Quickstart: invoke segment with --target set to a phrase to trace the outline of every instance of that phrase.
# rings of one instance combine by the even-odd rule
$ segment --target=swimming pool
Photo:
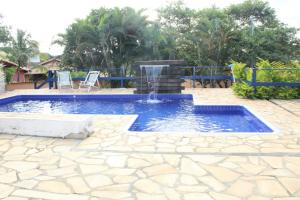
[[[20,112],[35,113],[90,114],[111,114],[124,115],[137,114],[138,116],[134,123],[130,126],[129,131],[154,132],[246,132],[272,132],[274,131],[243,106],[221,105],[212,106],[202,105],[198,106],[193,104],[193,99],[192,95],[184,94],[158,94],[159,103],[150,103],[146,101],[148,95],[139,95],[134,95],[21,95],[0,99],[0,112]]]

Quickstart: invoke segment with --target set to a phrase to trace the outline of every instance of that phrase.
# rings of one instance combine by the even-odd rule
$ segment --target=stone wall
[[[195,83],[195,88],[228,88],[232,86],[232,81],[230,80],[219,80],[210,82],[209,80],[204,81],[196,80]],[[186,88],[193,88],[193,81],[191,80],[185,80],[182,84],[183,87]]]

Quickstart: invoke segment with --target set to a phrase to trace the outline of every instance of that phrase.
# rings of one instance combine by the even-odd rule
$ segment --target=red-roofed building
[[[11,62],[13,61],[5,60],[1,59],[0,62],[4,67],[5,68],[10,68],[8,67],[16,68],[16,72],[13,75],[11,79],[11,82],[16,83],[16,82],[28,82],[29,80],[29,76],[25,75],[30,71],[29,68],[23,67],[20,68],[19,76],[18,74],[18,67],[17,63]],[[19,77],[19,81],[18,80],[18,75]]]
[[[29,62],[27,67],[23,67],[19,68],[20,72],[18,72],[18,64],[8,60],[4,59],[0,59],[0,64],[4,65],[4,69],[7,68],[16,68],[16,72],[13,75],[10,82],[13,83],[19,83],[30,82],[30,76],[40,76],[38,75],[46,76],[47,71],[50,70],[59,70],[59,68],[61,61],[58,56],[42,62],[41,63],[38,55],[36,56],[31,58]],[[19,75],[19,80],[18,78]]]
[[[43,62],[42,62],[38,64],[45,67],[49,70],[58,70],[60,65],[61,61],[59,58],[55,57],[53,58],[52,58]]]

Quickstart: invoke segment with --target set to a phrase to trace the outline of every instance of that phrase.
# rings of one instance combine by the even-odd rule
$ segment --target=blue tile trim
[[[99,95],[98,94],[94,95],[71,95],[67,94],[69,95],[19,95],[11,97],[0,99],[0,104],[3,104],[10,103],[16,100],[61,100],[59,99],[68,100],[73,100],[74,98],[79,99],[121,99],[119,100],[125,99],[129,99],[138,100],[142,98],[146,98],[149,96],[146,94],[128,94],[108,95],[103,94]],[[181,99],[192,100],[193,96],[190,94],[158,94],[157,98],[161,100],[164,99]]]

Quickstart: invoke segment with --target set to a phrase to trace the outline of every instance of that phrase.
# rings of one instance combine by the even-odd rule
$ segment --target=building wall
[[[56,67],[60,65],[60,62],[56,60],[55,60],[53,61],[52,61],[43,65],[43,66],[48,67]]]
[[[34,89],[34,83],[30,82],[24,82],[22,83],[11,83],[6,85],[6,90],[9,91],[23,89]],[[48,84],[46,84],[41,88],[48,88]]]
[[[18,71],[16,71],[14,75],[12,77],[11,82],[20,82],[26,82],[25,75],[25,71],[20,71],[19,80],[19,81],[18,80]]]

